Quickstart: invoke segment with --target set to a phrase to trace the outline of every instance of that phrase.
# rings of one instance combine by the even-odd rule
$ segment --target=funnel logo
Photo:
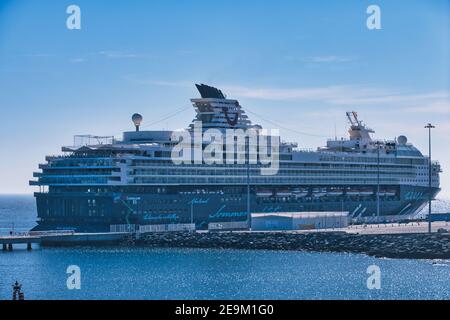
[[[277,175],[279,168],[279,153],[280,139],[278,130],[246,129],[229,129],[225,130],[213,129],[203,130],[202,122],[195,121],[193,131],[179,131],[172,134],[172,141],[176,141],[179,143],[172,149],[171,156],[172,162],[177,165],[185,164],[230,165],[257,165],[260,169],[261,175]],[[227,116],[227,120],[232,124],[235,120]]]
[[[233,127],[237,124],[239,119],[240,113],[241,112],[237,111],[233,119],[232,120],[229,112],[229,108],[227,107],[223,107],[222,110],[224,114],[228,124]],[[236,104],[238,105],[237,101]]]

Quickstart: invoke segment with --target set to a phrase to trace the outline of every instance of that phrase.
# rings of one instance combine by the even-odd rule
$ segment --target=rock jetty
[[[149,247],[202,248],[259,250],[275,250],[321,252],[340,252],[364,254],[376,257],[411,259],[450,259],[450,233],[422,234],[397,234],[365,235],[340,232],[323,232],[311,233],[267,232],[262,233],[254,232],[198,232],[168,233],[151,233],[143,235],[136,241],[136,245],[144,245]]]

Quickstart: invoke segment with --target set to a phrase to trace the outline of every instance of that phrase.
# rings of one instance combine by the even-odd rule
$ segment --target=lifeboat
[[[322,197],[327,195],[327,191],[326,188],[315,188],[312,193],[313,197],[318,198]]]
[[[371,189],[364,189],[360,191],[360,195],[363,196],[370,196],[374,194],[373,190]]]
[[[326,193],[330,196],[339,196],[343,195],[344,192],[343,189],[337,188],[332,188]]]
[[[358,196],[360,195],[360,191],[357,189],[347,189],[346,194],[346,195],[351,196]]]
[[[386,192],[386,196],[396,196],[397,192],[394,190],[387,190]]]
[[[288,190],[279,190],[281,191],[277,191],[276,194],[279,197],[287,197],[292,196],[292,192]]]
[[[297,197],[306,197],[308,195],[309,191],[307,188],[294,188],[292,191],[293,195]]]
[[[259,197],[268,198],[266,197],[271,197],[273,194],[274,193],[270,190],[260,190],[256,192],[256,196]]]

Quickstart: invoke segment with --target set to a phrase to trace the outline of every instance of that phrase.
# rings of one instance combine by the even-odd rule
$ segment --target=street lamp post
[[[432,206],[431,208],[432,200],[432,166],[431,137],[431,129],[432,129],[436,128],[430,123],[424,128],[428,129],[429,137],[429,165],[428,163],[429,171],[428,181],[429,183],[429,203],[428,222],[428,232],[432,234]]]
[[[251,225],[251,218],[250,199],[250,139],[247,135],[246,139],[247,155],[247,180],[247,216],[249,228]]]
[[[192,199],[191,204],[191,216],[190,223],[193,224],[194,222],[194,199]]]
[[[377,150],[377,198],[376,196],[377,204],[377,219],[379,223],[380,215],[380,152],[381,142],[379,141],[376,142]]]

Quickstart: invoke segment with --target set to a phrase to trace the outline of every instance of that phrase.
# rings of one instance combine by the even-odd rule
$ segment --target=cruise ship
[[[113,137],[75,136],[74,145],[63,147],[60,155],[46,157],[46,162],[39,165],[40,171],[35,173],[30,185],[40,187],[35,194],[38,213],[38,226],[33,230],[71,230],[79,232],[109,232],[115,226],[139,227],[165,225],[194,225],[198,229],[206,229],[213,223],[237,223],[248,227],[251,213],[346,211],[354,222],[391,221],[413,218],[423,209],[430,197],[434,199],[440,190],[439,176],[441,171],[439,163],[428,159],[402,135],[393,140],[373,140],[373,132],[359,118],[357,112],[348,112],[349,138],[332,139],[314,151],[299,150],[297,144],[284,142],[278,137],[267,135],[261,126],[253,124],[238,101],[227,97],[219,89],[202,84],[196,85],[201,97],[191,99],[196,117],[184,131],[146,131],[139,129],[144,118],[138,114],[133,115],[134,129],[124,133],[120,140]],[[179,148],[182,135],[194,136],[200,124],[200,135],[212,129],[217,133],[232,130],[257,132],[258,140],[273,141],[266,150],[268,156],[277,145],[277,171],[271,174],[262,174],[262,167],[268,167],[250,153],[262,151],[253,145],[249,138],[223,150],[221,157],[228,153],[236,153],[232,161],[214,162],[189,158]],[[206,141],[184,143],[193,149],[190,154],[207,149]],[[242,152],[244,161],[237,161]],[[429,172],[431,172],[431,189],[429,185]]]

